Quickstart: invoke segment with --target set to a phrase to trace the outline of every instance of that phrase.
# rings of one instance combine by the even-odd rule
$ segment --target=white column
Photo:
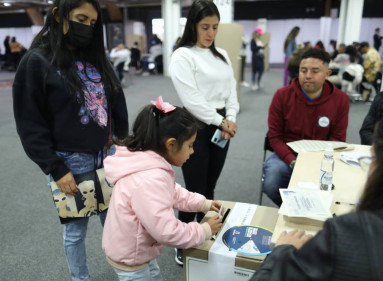
[[[220,15],[220,23],[231,23],[233,22],[234,14],[234,1],[232,0],[214,0],[213,2],[215,3],[219,11]]]
[[[330,39],[330,34],[332,22],[332,18],[330,17],[321,17],[320,20],[320,33],[319,37],[322,42],[323,42],[324,46],[327,46],[331,38]]]
[[[267,32],[267,19],[265,18],[259,18],[257,21],[257,27],[261,27],[263,31],[263,32]]]
[[[164,20],[164,32],[163,51],[163,55],[164,75],[167,76],[168,74],[168,68],[172,51],[173,46],[176,40],[180,34],[181,29],[180,28],[180,19],[181,11],[180,0],[162,0],[162,17]]]
[[[355,41],[359,41],[363,9],[364,4],[364,0],[342,0],[340,10],[339,25],[337,42],[338,44],[343,43],[347,45]]]

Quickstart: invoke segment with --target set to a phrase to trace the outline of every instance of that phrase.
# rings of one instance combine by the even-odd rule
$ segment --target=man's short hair
[[[375,31],[376,32],[380,31],[380,28],[376,28]]]
[[[323,61],[323,63],[329,64],[331,59],[329,53],[320,49],[318,49],[312,48],[314,49],[310,49],[303,53],[301,60],[309,58],[314,58]]]
[[[364,48],[365,47],[369,47],[369,43],[365,41],[364,41],[360,43],[359,48],[360,49]]]

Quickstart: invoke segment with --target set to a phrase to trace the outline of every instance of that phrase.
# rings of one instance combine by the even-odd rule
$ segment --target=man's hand
[[[295,160],[291,161],[291,163],[289,164],[289,168],[292,170],[293,170],[295,166],[296,160]]]
[[[313,237],[312,235],[305,235],[305,231],[303,230],[293,230],[287,234],[286,230],[281,234],[277,241],[275,246],[283,245],[285,244],[292,245],[298,249],[300,249],[307,241]]]

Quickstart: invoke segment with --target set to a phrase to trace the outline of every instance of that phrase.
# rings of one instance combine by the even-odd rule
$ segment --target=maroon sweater
[[[296,154],[285,144],[288,142],[301,140],[305,139],[310,140],[319,140],[346,141],[346,134],[348,122],[349,102],[348,95],[338,89],[331,83],[326,80],[323,87],[323,92],[319,99],[312,101],[307,99],[301,89],[298,79],[294,79],[291,84],[278,90],[274,96],[269,109],[268,124],[269,129],[268,136],[271,145],[275,153],[284,161],[289,164],[296,159]]]

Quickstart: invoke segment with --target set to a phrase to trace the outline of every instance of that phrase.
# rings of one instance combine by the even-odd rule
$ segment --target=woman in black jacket
[[[282,233],[277,242],[274,250],[266,259],[259,270],[252,276],[251,281],[282,280],[298,281],[303,280],[335,280],[340,281],[349,280],[383,280],[383,269],[382,265],[383,255],[383,148],[383,122],[379,122],[375,127],[374,139],[372,149],[372,157],[361,159],[364,164],[369,164],[368,179],[362,196],[356,212],[351,213],[331,219],[325,222],[323,230],[310,240],[311,235],[304,235],[303,231],[293,231],[288,234]]]
[[[98,214],[103,226],[107,211],[101,212],[101,204],[108,205],[101,198],[102,192],[97,187],[95,178],[85,181],[79,180],[80,175],[95,174],[96,169],[101,168],[105,153],[104,149],[111,137],[124,138],[128,135],[128,117],[125,98],[118,80],[105,54],[103,35],[103,25],[100,6],[98,0],[56,0],[48,13],[45,25],[33,41],[30,49],[22,59],[16,73],[13,86],[13,104],[17,130],[26,153],[41,169],[48,177],[50,185],[56,187],[52,192],[55,202],[62,202],[71,196],[77,194],[81,201],[78,207],[65,205],[63,209],[71,213],[71,218],[63,216],[63,212],[59,212],[61,221],[64,225],[64,247],[72,280],[90,280],[86,261],[85,240],[89,215]],[[80,191],[80,186],[83,182],[88,184],[89,192]],[[97,204],[90,204],[92,197],[97,199]],[[87,213],[81,214],[83,208]],[[88,212],[87,208],[93,211]]]
[[[361,128],[359,132],[361,140],[361,144],[364,145],[371,145],[373,141],[373,135],[374,127],[377,122],[383,118],[383,92],[380,92],[382,93],[377,94],[374,99],[366,116],[364,120]]]

